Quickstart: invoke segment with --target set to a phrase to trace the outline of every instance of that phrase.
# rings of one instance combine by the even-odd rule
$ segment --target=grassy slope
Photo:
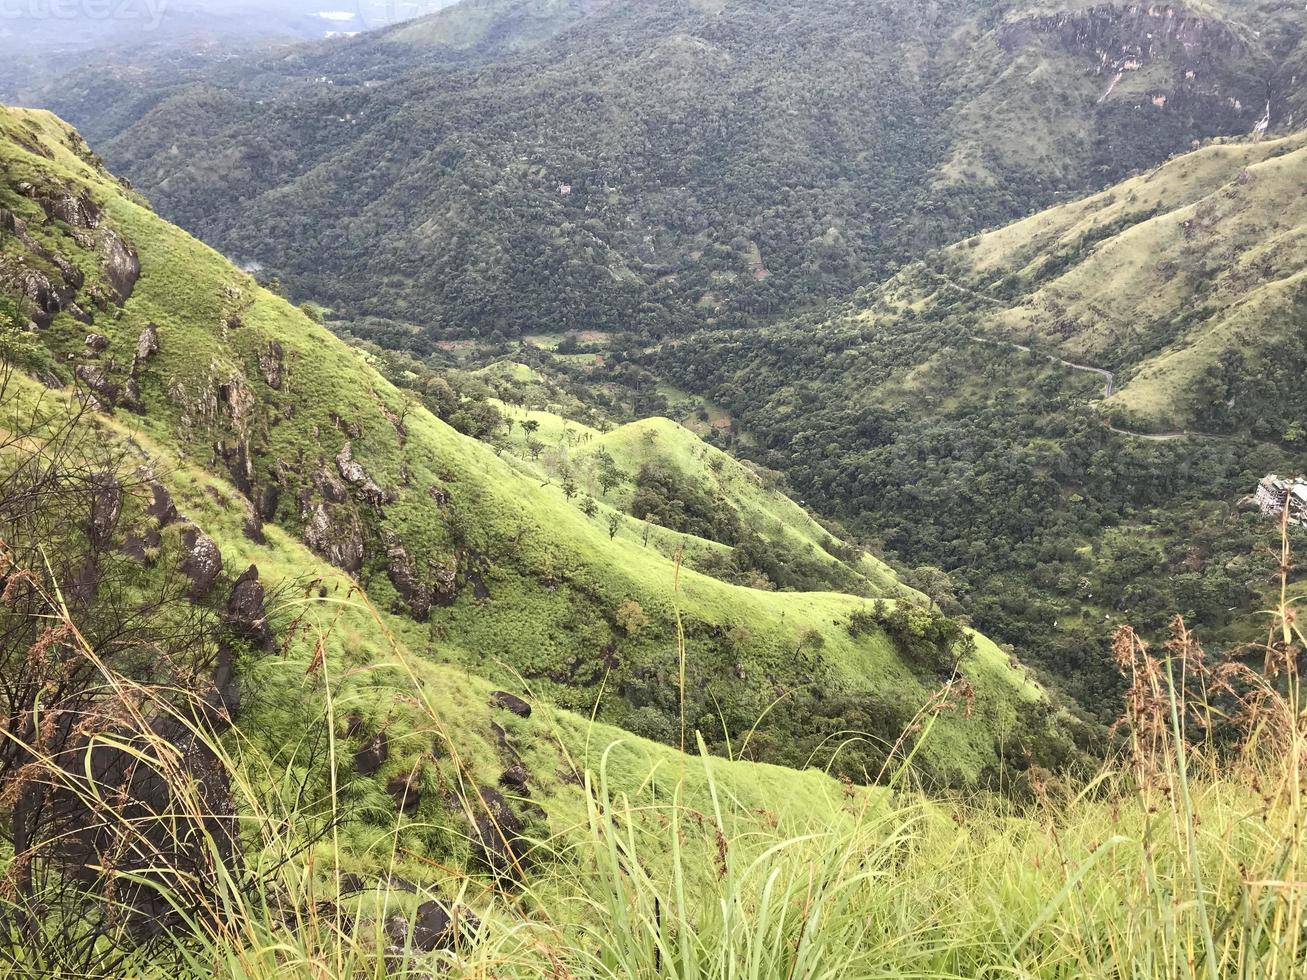
[[[158,324],[161,350],[140,377],[147,414],[126,421],[185,460],[212,467],[214,442],[247,440],[253,454],[256,489],[270,485],[269,468],[278,461],[287,465],[276,522],[295,533],[303,526],[295,498],[313,494],[312,471],[334,472],[334,457],[354,427],[353,458],[396,497],[377,513],[354,497],[335,512],[341,526],[357,519],[369,542],[360,580],[409,648],[430,660],[474,668],[503,684],[521,682],[565,707],[588,710],[604,691],[598,716],[620,724],[635,698],[657,693],[663,710],[674,701],[674,565],[624,532],[612,540],[597,520],[589,520],[553,486],[543,486],[481,444],[460,436],[419,407],[408,414],[403,439],[382,411],[400,411],[403,399],[354,352],[278,297],[262,290],[209,249],[162,221],[78,156],[70,130],[49,115],[8,111],[1,117],[6,134],[44,143],[55,159],[43,159],[6,140],[0,149],[7,185],[0,200],[27,221],[33,233],[67,251],[71,243],[55,228],[42,228],[39,209],[7,188],[22,179],[89,187],[105,209],[105,218],[138,248],[145,273],[119,319],[100,316],[95,329],[107,334],[120,376],[145,322]],[[778,594],[739,588],[687,571],[681,574],[679,603],[687,636],[692,725],[715,731],[744,732],[764,713],[780,688],[856,698],[861,694],[907,705],[923,703],[930,685],[914,676],[882,633],[853,638],[843,624],[863,603],[851,596]],[[996,744],[1013,725],[1018,707],[1039,696],[994,647],[985,642],[966,669],[979,694],[973,718],[945,717],[924,761],[937,773],[965,781],[996,762]],[[425,558],[459,568],[460,597],[423,625],[391,612],[397,603],[376,539],[382,526],[400,535],[421,572]],[[800,762],[807,752],[785,745],[806,723],[783,698],[767,717],[778,736],[777,757]],[[81,351],[86,328],[61,315],[42,338],[61,360]],[[256,372],[257,352],[274,338],[285,348],[285,382],[280,391],[268,387]],[[652,623],[637,636],[622,636],[613,620],[616,608],[631,598],[641,603]],[[750,634],[741,648],[727,650],[721,633],[746,623]],[[821,648],[796,654],[804,635],[823,637]],[[490,598],[474,598],[472,580],[479,569]],[[90,286],[99,275],[93,256],[81,255]],[[428,493],[441,488],[452,502],[442,510]]]
[[[546,807],[549,830],[564,836],[585,818],[585,793],[569,774],[603,769],[613,792],[656,803],[663,795],[659,773],[679,775],[689,798],[704,801],[708,777],[745,812],[767,809],[782,825],[810,820],[812,808],[836,816],[851,798],[845,786],[818,772],[718,759],[689,765],[678,751],[539,702],[528,720],[489,706],[492,684],[455,667],[414,655],[392,631],[396,620],[374,609],[349,577],[312,553],[295,536],[268,525],[264,544],[252,542],[241,532],[246,507],[238,491],[120,417],[90,416],[84,422],[100,441],[123,452],[130,466],[147,466],[169,490],[179,510],[219,544],[230,577],[254,563],[264,583],[282,583],[268,610],[284,644],[281,654],[249,663],[240,727],[254,748],[251,778],[265,789],[264,813],[293,812],[295,801],[276,799],[278,769],[308,766],[311,737],[323,722],[338,740],[334,750],[346,796],[363,816],[342,827],[346,869],[420,875],[425,861],[468,861],[465,830],[444,803],[449,793],[466,798],[471,785],[494,786],[504,768],[520,761],[531,775],[532,798]],[[72,400],[48,395],[35,381],[19,378],[17,397],[7,403],[0,430],[41,403],[55,419]],[[383,787],[390,778],[407,775],[417,766],[425,799],[417,813],[398,821]],[[390,757],[373,777],[355,777],[348,759],[377,730],[388,734]],[[345,717],[361,715],[366,734],[350,737],[340,734]],[[128,498],[126,522],[143,522],[143,500]],[[163,555],[181,528],[167,530]],[[491,725],[504,728],[507,743],[501,745]]]
[[[1286,312],[1303,283],[1307,209],[1300,191],[1307,169],[1307,135],[1278,140],[1206,147],[1084,200],[1046,211],[950,249],[950,256],[961,263],[961,281],[981,294],[997,296],[999,283],[1015,300],[989,304],[980,332],[1021,340],[1035,336],[1053,342],[1064,358],[1120,371],[1117,391],[1106,407],[1122,410],[1139,423],[1161,430],[1191,427],[1193,406],[1185,396],[1199,377],[1231,351],[1257,356],[1271,354],[1287,320]]]

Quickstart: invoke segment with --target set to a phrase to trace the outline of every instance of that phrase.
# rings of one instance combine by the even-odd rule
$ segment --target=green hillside
[[[592,329],[661,333],[704,326],[736,326],[811,306],[888,276],[926,251],[1123,178],[1207,138],[1251,133],[1270,97],[1275,129],[1285,126],[1300,85],[1286,59],[1298,39],[1292,16],[1273,3],[1224,2],[1162,7],[1072,3],[996,7],[992,0],[878,2],[872,17],[861,0],[658,1],[627,4],[464,2],[423,20],[342,43],[223,63],[207,72],[106,78],[84,72],[51,89],[48,105],[90,133],[115,170],[131,178],[166,216],[242,262],[258,262],[301,299],[322,302],[355,327],[368,316],[397,322],[368,328],[382,344],[401,334],[418,351],[448,336],[493,338]]]
[[[685,718],[719,751],[740,743],[764,715],[766,722],[747,742],[750,756],[802,766],[822,759],[821,741],[833,730],[869,731],[877,740],[839,758],[840,768],[878,770],[887,746],[950,668],[962,634],[936,613],[894,613],[894,600],[875,607],[869,599],[893,583],[874,562],[850,574],[862,595],[774,592],[733,585],[677,565],[656,547],[642,543],[637,521],[586,515],[556,480],[541,481],[529,462],[460,435],[376,374],[361,356],[279,297],[265,291],[205,247],[163,222],[102,171],[68,127],[43,114],[6,110],[2,206],[11,230],[4,236],[0,281],[36,324],[38,373],[54,384],[77,383],[84,396],[188,465],[203,467],[228,484],[237,508],[230,526],[280,527],[359,581],[401,641],[419,657],[455,666],[669,743],[679,739],[678,628],[685,634]],[[979,637],[960,667],[977,694],[971,716],[940,719],[942,736],[924,750],[931,771],[949,782],[994,778],[1006,741],[1043,728],[1040,694],[989,641]],[[735,470],[726,503],[742,513],[766,515],[785,535],[817,548],[812,521]],[[674,429],[667,438],[669,459],[711,453]],[[608,437],[623,457],[621,431]]]
[[[978,333],[1038,345],[1066,359],[1115,371],[1114,393],[1102,407],[1125,427],[1157,432],[1189,430],[1251,434],[1276,441],[1302,439],[1296,400],[1307,361],[1304,324],[1307,215],[1300,190],[1307,175],[1307,139],[1299,135],[1279,140],[1215,146],[1182,157],[1098,195],[1035,216],[951,249],[939,265],[954,285],[988,299],[979,308]]]
[[[1263,475],[1307,470],[1301,411],[1307,367],[1307,294],[1302,285],[1304,139],[1296,136],[1209,145],[1077,202],[1065,204],[939,250],[856,297],[840,315],[816,314],[759,330],[700,331],[669,349],[630,341],[618,350],[655,375],[718,404],[733,420],[718,442],[784,475],[797,496],[903,566],[927,566],[913,584],[935,583],[931,596],[1017,650],[1087,709],[1108,721],[1118,686],[1109,646],[1121,620],[1159,629],[1178,609],[1218,647],[1235,650],[1262,634],[1275,530],[1248,502]]]

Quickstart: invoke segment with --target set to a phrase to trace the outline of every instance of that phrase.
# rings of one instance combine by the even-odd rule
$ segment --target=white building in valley
[[[1288,479],[1273,475],[1265,477],[1260,483],[1254,498],[1263,513],[1279,519],[1288,507],[1289,522],[1307,527],[1307,478]]]

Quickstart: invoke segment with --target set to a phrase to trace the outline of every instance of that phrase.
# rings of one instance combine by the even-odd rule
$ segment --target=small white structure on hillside
[[[1286,479],[1275,475],[1269,475],[1260,482],[1254,499],[1263,513],[1278,519],[1282,516],[1287,508],[1290,523],[1307,527],[1307,478]]]

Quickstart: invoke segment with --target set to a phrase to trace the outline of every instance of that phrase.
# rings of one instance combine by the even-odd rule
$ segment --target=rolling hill
[[[1207,145],[1103,191],[938,250],[854,298],[838,316],[816,314],[755,330],[702,331],[654,348],[633,343],[626,352],[651,373],[710,400],[731,416],[734,428],[717,441],[786,476],[796,495],[903,565],[924,567],[978,627],[1012,645],[1089,709],[1107,718],[1117,685],[1108,647],[1122,619],[1160,629],[1177,610],[1227,651],[1260,639],[1276,529],[1246,504],[1263,475],[1307,469],[1301,413],[1307,365],[1307,295],[1302,284],[1303,136]]]
[[[982,300],[977,330],[986,336],[1032,343],[1067,360],[1100,366],[1115,373],[1114,389],[1102,408],[1124,426],[1150,432],[1185,431],[1248,435],[1276,441],[1301,442],[1299,401],[1307,354],[1307,291],[1305,283],[1307,216],[1299,190],[1307,179],[1307,139],[1298,135],[1279,140],[1208,147],[1170,162],[1096,196],[1040,214],[952,249],[944,260],[953,289],[970,290]]]
[[[922,751],[937,779],[966,783],[996,777],[1007,740],[1050,730],[1043,693],[988,640],[960,630],[896,583],[888,570],[823,533],[800,508],[759,487],[756,478],[673,423],[655,422],[596,438],[628,472],[644,458],[696,468],[695,480],[713,479],[714,507],[729,507],[783,548],[804,550],[821,574],[839,573],[855,594],[776,592],[733,584],[678,564],[676,550],[644,542],[620,495],[599,493],[603,508],[592,514],[526,456],[466,438],[380,376],[360,352],[157,216],[104,170],[72,129],[43,113],[4,110],[0,200],[0,288],[18,307],[18,332],[32,373],[107,415],[93,424],[142,449],[167,486],[232,570],[260,561],[264,538],[283,548],[268,560],[291,581],[348,581],[321,575],[324,560],[365,589],[383,624],[417,660],[471,673],[668,743],[678,743],[680,714],[717,749],[746,741],[750,757],[802,766],[822,758],[821,742],[832,730],[869,730],[880,740],[839,756],[838,766],[853,773],[875,768],[902,725],[948,673],[957,650],[976,699],[969,716],[941,717],[939,737]],[[365,664],[379,640],[361,627],[341,655]],[[700,553],[731,547],[678,531]],[[301,574],[292,570],[304,547],[316,555]],[[207,493],[215,506],[193,503]]]

